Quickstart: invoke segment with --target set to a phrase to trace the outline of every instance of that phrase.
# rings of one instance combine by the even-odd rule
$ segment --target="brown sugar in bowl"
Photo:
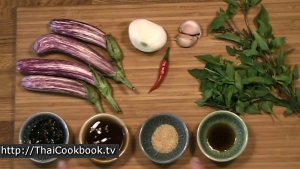
[[[139,137],[139,144],[146,157],[147,157],[155,163],[164,164],[172,163],[173,162],[182,156],[188,145],[189,141],[189,134],[188,129],[186,125],[180,118],[175,115],[168,113],[161,113],[151,117],[145,121],[140,130]],[[163,146],[158,144],[164,144],[164,148]]]

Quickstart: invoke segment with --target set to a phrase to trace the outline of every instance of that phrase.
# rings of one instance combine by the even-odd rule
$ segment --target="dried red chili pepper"
[[[167,74],[169,65],[169,54],[170,48],[168,48],[165,55],[164,56],[161,62],[159,70],[159,76],[158,76],[156,81],[152,87],[149,91],[148,93],[149,93],[158,88],[161,84],[165,78]]]

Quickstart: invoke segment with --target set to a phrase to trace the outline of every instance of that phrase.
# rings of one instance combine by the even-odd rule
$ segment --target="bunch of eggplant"
[[[95,27],[83,22],[67,19],[55,19],[50,22],[50,28],[53,33],[47,34],[37,39],[34,44],[33,49],[39,56],[45,56],[49,53],[57,52],[60,53],[64,53],[82,62],[80,63],[70,61],[62,60],[36,59],[37,58],[28,59],[24,59],[17,61],[17,70],[26,76],[22,80],[21,84],[25,89],[33,91],[51,92],[72,95],[87,99],[96,106],[98,112],[104,112],[101,102],[101,96],[103,96],[111,105],[115,112],[121,112],[121,109],[112,95],[112,89],[106,78],[110,78],[119,83],[122,83],[131,89],[134,89],[133,85],[127,80],[122,64],[123,54],[119,45],[114,37]],[[83,42],[86,42],[100,47],[106,49],[113,61],[113,62],[108,61],[88,45]]]

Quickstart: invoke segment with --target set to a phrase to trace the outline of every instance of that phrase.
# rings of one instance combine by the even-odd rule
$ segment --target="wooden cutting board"
[[[86,168],[95,169],[100,167],[111,168],[135,169],[142,168],[190,168],[188,163],[192,156],[199,157],[209,169],[218,168],[277,168],[300,168],[300,122],[298,117],[290,117],[286,118],[282,116],[284,109],[277,108],[276,113],[279,119],[273,119],[267,115],[246,115],[242,117],[246,122],[249,128],[250,134],[248,147],[242,155],[234,161],[224,164],[217,164],[207,159],[200,151],[195,142],[195,135],[197,126],[203,117],[215,109],[204,107],[200,108],[193,102],[201,97],[198,88],[198,82],[189,75],[187,69],[204,66],[194,56],[200,54],[210,53],[215,54],[225,54],[225,42],[217,41],[212,36],[207,34],[207,27],[219,8],[226,5],[222,2],[205,3],[175,3],[143,5],[144,4],[132,5],[112,6],[108,5],[96,6],[38,8],[18,8],[17,13],[17,29],[16,60],[26,58],[39,58],[32,50],[33,42],[40,36],[49,32],[48,23],[52,18],[69,18],[89,23],[106,31],[113,34],[119,42],[125,55],[123,63],[129,80],[135,85],[137,91],[131,91],[121,85],[112,82],[115,97],[123,110],[123,114],[116,114],[129,126],[132,138],[130,147],[124,156],[111,165],[106,166],[96,165],[88,159],[70,159],[76,169]],[[188,125],[191,136],[191,141],[187,150],[182,157],[174,163],[166,166],[161,166],[153,163],[145,157],[138,144],[138,133],[140,127],[146,119],[160,112],[167,112],[175,114],[182,118]],[[94,107],[84,100],[68,96],[30,92],[23,89],[19,84],[23,76],[16,71],[15,108],[15,141],[18,142],[18,134],[21,125],[27,117],[36,112],[46,111],[55,112],[66,120],[74,136],[74,143],[78,143],[78,134],[81,126],[88,118],[96,113]],[[130,43],[128,36],[128,25],[134,18],[146,18],[163,26],[168,33],[169,38],[167,46],[171,46],[170,68],[167,78],[159,89],[150,94],[147,93],[157,77],[159,64],[165,52],[166,48],[151,54],[147,54],[137,51]],[[283,3],[270,3],[266,5],[271,14],[271,20],[276,34],[287,37],[290,46],[297,50],[289,57],[288,62],[294,64],[300,64],[300,31],[299,12],[300,2],[291,1],[282,7]],[[194,47],[186,49],[178,47],[174,39],[179,24],[188,19],[192,19],[200,23],[203,29],[203,36]],[[14,159],[14,169],[35,168],[40,168],[27,159]],[[71,60],[71,58],[61,54],[52,54],[44,58],[55,58]],[[114,114],[108,104],[104,101],[104,107],[107,113]],[[45,167],[51,169],[56,168],[56,162]],[[99,49],[100,52],[106,55],[104,50]],[[240,22],[242,17],[237,17]],[[254,13],[259,10],[255,8]]]

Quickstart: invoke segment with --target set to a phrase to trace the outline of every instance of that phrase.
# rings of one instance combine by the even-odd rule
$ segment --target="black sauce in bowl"
[[[93,124],[89,129],[89,130],[86,136],[86,142],[89,144],[118,144],[120,149],[122,149],[121,148],[123,144],[124,138],[125,133],[123,129],[120,125],[113,121],[108,119],[100,119],[102,120],[98,120],[95,122]]]
[[[28,143],[31,144],[62,144],[64,143],[64,139],[65,137],[63,128],[55,119],[49,118],[50,119],[47,118],[39,121],[32,126],[31,125],[31,129],[29,133],[29,138]]]

